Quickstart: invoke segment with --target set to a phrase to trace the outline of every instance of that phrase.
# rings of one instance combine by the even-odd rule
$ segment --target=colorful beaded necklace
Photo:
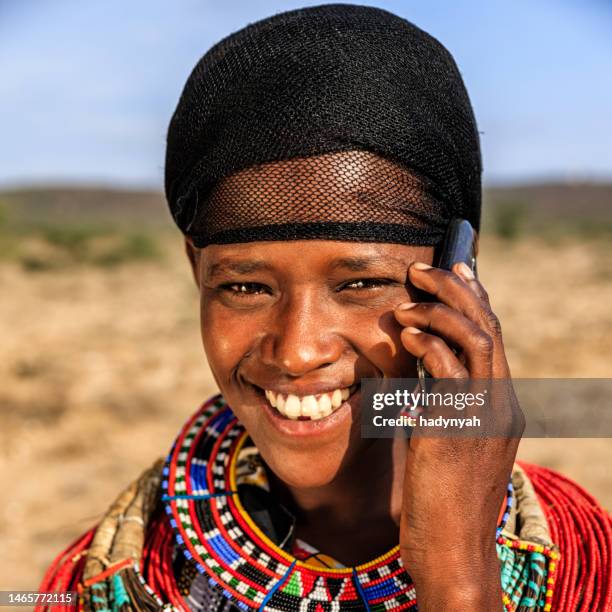
[[[237,492],[235,466],[238,453],[249,437],[221,396],[216,396],[207,402],[184,426],[169,455],[163,471],[162,496],[178,547],[202,575],[206,576],[211,587],[222,591],[226,598],[244,611],[261,610],[283,612],[298,610],[318,612],[352,610],[383,611],[416,609],[416,594],[413,582],[403,567],[398,546],[372,561],[353,568],[333,569],[314,567],[293,557],[272,542],[257,526],[244,509]],[[520,604],[527,609],[550,609],[551,586],[549,563],[555,552],[531,543],[528,550],[521,541],[511,541],[501,535],[513,502],[512,485],[508,486],[507,509],[497,531],[498,555],[502,563],[502,585],[504,592],[504,607],[510,611]]]

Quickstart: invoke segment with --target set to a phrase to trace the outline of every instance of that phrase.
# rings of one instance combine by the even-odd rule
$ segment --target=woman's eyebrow
[[[354,272],[365,271],[373,267],[397,265],[399,264],[405,267],[409,264],[401,258],[389,256],[378,256],[364,257],[350,257],[340,258],[333,261],[330,267],[333,270],[341,269],[343,268]]]
[[[241,274],[246,275],[257,271],[268,270],[272,270],[273,267],[265,261],[261,260],[221,260],[208,266],[206,270],[206,278],[211,279],[218,275],[229,272],[236,274]]]

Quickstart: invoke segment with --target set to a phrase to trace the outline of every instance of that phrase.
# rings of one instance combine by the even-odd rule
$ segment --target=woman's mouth
[[[277,392],[273,390],[264,389],[264,394],[269,405],[281,416],[291,420],[320,420],[333,414],[357,389],[359,385],[355,384],[349,387],[332,389],[321,393],[302,396],[295,394]]]
[[[268,389],[251,384],[251,388],[257,394],[266,423],[282,435],[284,441],[293,440],[302,443],[313,436],[320,440],[335,436],[353,423],[359,421],[360,407],[360,383],[334,388],[332,383],[324,386],[320,384],[300,389],[288,387],[281,389]]]

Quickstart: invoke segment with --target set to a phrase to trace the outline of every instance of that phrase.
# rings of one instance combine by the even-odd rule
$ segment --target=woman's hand
[[[507,487],[524,423],[512,386],[508,384],[506,394],[497,394],[488,407],[503,430],[515,433],[494,437],[413,435],[410,442],[404,480],[400,535],[400,545],[403,562],[415,583],[420,611],[441,610],[502,610],[500,572],[495,545],[497,520]],[[399,305],[395,312],[398,322],[404,326],[400,339],[408,352],[422,359],[425,367],[434,378],[489,379],[510,379],[499,322],[491,309],[486,291],[465,264],[456,264],[451,272],[417,263],[409,267],[409,279],[414,286],[431,295],[437,301]],[[460,349],[457,355],[450,346]]]

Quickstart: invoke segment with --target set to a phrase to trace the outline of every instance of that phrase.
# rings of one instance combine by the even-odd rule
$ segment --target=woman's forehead
[[[301,241],[268,241],[222,245],[211,245],[201,250],[201,259],[204,275],[210,277],[228,273],[245,275],[261,272],[277,272],[290,275],[292,271],[311,272],[314,277],[318,272],[331,273],[335,271],[358,272],[393,270],[403,269],[413,262],[431,259],[433,248],[424,246],[379,243],[324,240],[305,240]]]

